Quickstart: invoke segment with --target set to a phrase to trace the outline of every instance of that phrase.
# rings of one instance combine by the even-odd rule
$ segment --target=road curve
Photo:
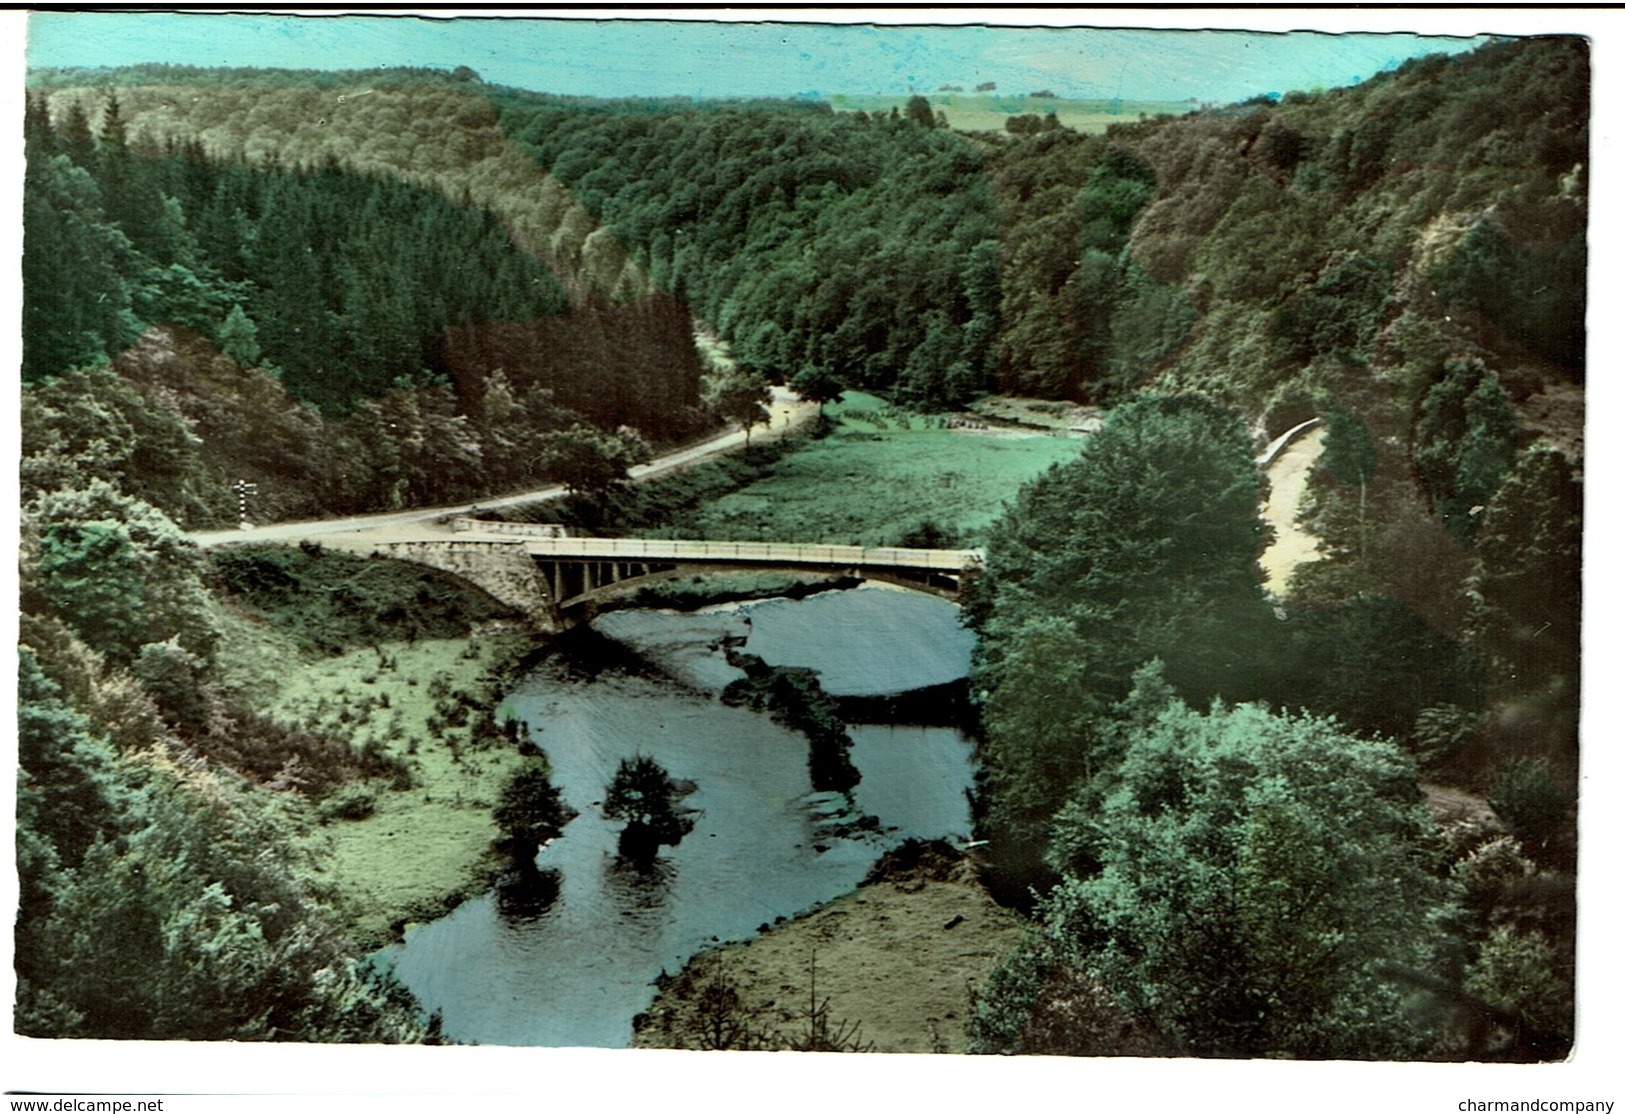
[[[472,513],[477,509],[491,510],[560,499],[566,494],[562,484],[468,503],[359,516],[270,524],[251,528],[196,532],[187,535],[199,547],[246,543],[292,543],[322,535],[382,531]],[[689,465],[745,447],[746,433],[736,429],[661,456],[629,470],[629,477],[636,482],[658,477]],[[816,404],[804,401],[786,388],[775,386],[768,425],[751,433],[754,443],[776,439],[812,421],[819,411]]]

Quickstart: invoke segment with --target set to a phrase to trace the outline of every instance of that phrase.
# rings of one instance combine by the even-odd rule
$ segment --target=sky
[[[549,92],[591,96],[731,97],[910,93],[995,82],[1001,93],[1053,92],[1063,97],[1228,103],[1258,95],[1350,85],[1419,54],[1465,51],[1484,39],[1406,34],[1223,31],[967,25],[903,26],[850,23],[852,15],[794,8],[773,16],[744,13],[749,22],[718,22],[690,11],[685,19],[479,17],[441,9],[420,15],[257,15],[192,12],[34,12],[29,21],[27,64],[34,67],[101,66],[154,62],[215,66],[359,69],[402,65],[474,68],[487,82]],[[919,9],[921,19],[941,19],[941,9]],[[1003,9],[982,18],[1017,19]],[[1405,27],[1409,17],[1395,15],[1391,26]]]

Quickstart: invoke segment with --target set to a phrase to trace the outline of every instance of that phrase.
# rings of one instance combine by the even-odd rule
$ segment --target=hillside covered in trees
[[[277,798],[395,774],[352,740],[298,734],[259,716],[229,682],[242,567],[203,560],[181,531],[232,522],[238,482],[256,483],[262,520],[470,501],[555,479],[572,446],[621,462],[718,426],[729,385],[783,381],[820,400],[856,388],[921,411],[952,411],[993,392],[1106,408],[1104,428],[1005,509],[965,615],[977,633],[982,825],[990,887],[1030,913],[1035,932],[977,1001],[976,1043],[983,1051],[1539,1059],[1561,1056],[1572,1041],[1590,72],[1585,41],[1551,37],[1418,60],[1356,86],[1115,125],[1094,136],[1023,116],[1003,135],[954,133],[927,109],[873,116],[790,102],[589,101],[484,85],[472,71],[317,74],[156,68],[31,74],[24,209],[19,1029],[34,1034],[417,1040],[430,1034],[389,988],[372,984],[274,846]],[[1261,590],[1258,450],[1311,417],[1326,437],[1302,519],[1321,544],[1279,599]],[[98,925],[144,941],[140,964],[173,973],[141,1032],[110,1029]],[[350,580],[334,591],[357,614],[385,598],[397,622],[450,630],[486,605],[435,589]],[[1420,784],[1488,799],[1496,823],[1426,814]],[[197,870],[172,864],[206,842]]]

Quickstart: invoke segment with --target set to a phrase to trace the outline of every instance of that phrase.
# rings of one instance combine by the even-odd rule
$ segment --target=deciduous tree
[[[149,505],[124,495],[104,481],[94,480],[84,488],[45,495],[27,508],[24,538],[39,546],[39,575],[46,601],[88,644],[122,664],[132,660],[142,644],[177,638],[187,650],[208,659],[218,636],[212,606],[204,586],[201,554],[167,517]]]
[[[1571,464],[1556,448],[1538,444],[1515,457],[1511,470],[1483,512],[1474,551],[1474,569],[1469,584],[1469,639],[1501,684],[1522,691],[1536,691],[1556,677],[1571,689],[1579,672],[1581,589],[1582,490]]]
[[[652,861],[660,846],[677,844],[694,826],[693,817],[678,804],[686,790],[671,778],[665,768],[651,757],[639,755],[634,758],[621,760],[607,789],[602,807],[605,817],[623,823],[619,843],[622,854],[637,863],[646,864]]]
[[[790,386],[802,399],[818,404],[821,416],[826,403],[840,402],[844,394],[845,386],[829,369],[818,366],[810,366],[797,373],[791,380]]]
[[[1463,545],[1471,544],[1477,532],[1479,519],[1512,463],[1516,448],[1516,423],[1498,377],[1478,359],[1457,358],[1446,362],[1441,379],[1425,395],[1416,427],[1414,454],[1419,474],[1441,521]]]
[[[1255,571],[1261,538],[1257,515],[1258,479],[1248,439],[1233,415],[1197,398],[1141,396],[1114,410],[1102,431],[1091,436],[1076,461],[1056,468],[1025,488],[992,533],[984,575],[974,584],[966,615],[981,636],[975,684],[983,693],[988,714],[983,759],[993,793],[988,815],[993,839],[1012,857],[1001,865],[1020,874],[1035,868],[1042,852],[1044,822],[1078,779],[1109,764],[1101,754],[1101,714],[1128,694],[1135,670],[1154,657],[1164,661],[1172,687],[1194,700],[1255,697],[1265,683],[1269,617]]]
[[[1066,965],[1099,979],[1131,1016],[1148,1023],[1173,1050],[1186,1055],[1319,1058],[1402,1058],[1420,1055],[1434,1036],[1425,1020],[1406,1012],[1410,978],[1443,974],[1449,944],[1441,923],[1453,900],[1433,858],[1430,823],[1415,789],[1415,770],[1395,747],[1346,736],[1329,720],[1274,715],[1259,706],[1214,707],[1204,715],[1174,701],[1130,744],[1110,790],[1069,839],[1086,844],[1097,870],[1067,877],[1041,906],[1043,934]]]
[[[551,781],[551,772],[545,762],[538,759],[529,759],[508,778],[492,811],[493,818],[506,839],[515,861],[523,865],[532,862],[542,844],[558,835],[575,813],[563,800],[558,789]]]
[[[701,398],[703,405],[720,419],[738,425],[745,433],[747,446],[753,425],[770,421],[772,394],[768,382],[759,374],[744,367],[711,372],[702,379]]]
[[[542,450],[535,462],[543,473],[564,484],[569,491],[601,497],[627,481],[630,467],[650,459],[650,447],[634,431],[624,428],[613,433],[580,424],[549,434],[541,439]]]

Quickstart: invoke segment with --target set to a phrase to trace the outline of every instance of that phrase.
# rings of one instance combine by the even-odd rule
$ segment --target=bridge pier
[[[673,570],[676,564],[644,561],[553,558],[536,556],[535,561],[541,578],[550,588],[551,599],[557,604],[588,597],[626,581],[640,579]]]

